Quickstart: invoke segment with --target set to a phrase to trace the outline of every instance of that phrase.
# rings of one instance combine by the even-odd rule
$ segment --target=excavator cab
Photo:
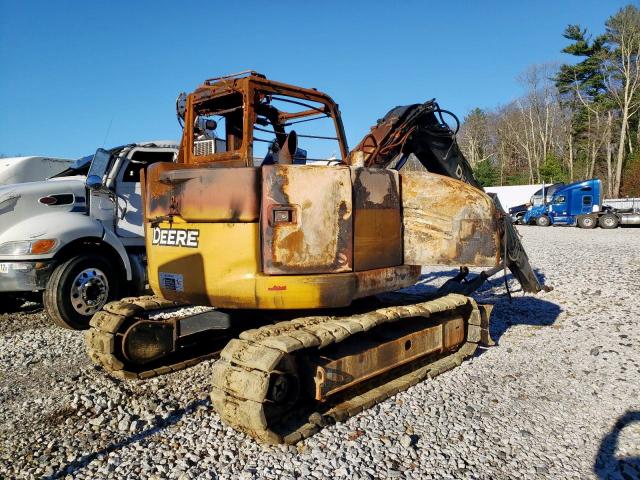
[[[235,75],[206,80],[196,91],[189,95],[181,94],[177,102],[177,113],[184,130],[180,162],[188,164],[207,164],[211,166],[259,166],[263,164],[278,164],[307,163],[306,149],[298,148],[297,142],[305,142],[312,145],[316,154],[314,161],[326,161],[346,158],[348,150],[338,107],[328,96],[313,89],[305,89],[267,80],[263,75],[251,71]]]

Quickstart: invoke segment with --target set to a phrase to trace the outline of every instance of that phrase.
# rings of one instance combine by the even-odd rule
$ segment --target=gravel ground
[[[418,385],[341,424],[334,425],[294,447],[265,447],[221,424],[207,398],[212,360],[182,372],[144,382],[125,382],[113,379],[93,367],[85,356],[82,333],[53,328],[36,306],[16,314],[0,316],[0,477],[9,478],[260,478],[490,478],[640,478],[640,344],[638,286],[640,278],[640,229],[596,230],[520,227],[524,243],[534,266],[556,290],[533,297],[515,291],[509,304],[501,278],[493,281],[495,289],[478,292],[478,300],[495,304],[492,331],[497,346],[484,350],[454,370]],[[428,291],[443,281],[442,271],[426,275],[418,290]]]

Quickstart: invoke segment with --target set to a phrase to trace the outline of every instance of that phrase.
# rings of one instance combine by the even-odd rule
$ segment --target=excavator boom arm
[[[450,112],[441,109],[433,99],[421,104],[395,107],[382,118],[350,153],[351,162],[360,161],[369,167],[401,169],[412,155],[430,172],[461,180],[483,191],[482,187],[473,175],[473,170],[461,151],[456,140],[457,127],[453,131],[444,120],[443,115],[447,114],[453,117],[459,125],[458,119]],[[493,199],[500,217],[500,225],[502,237],[501,254],[503,260],[526,292],[537,292],[544,289],[532,269],[518,235],[496,196]]]

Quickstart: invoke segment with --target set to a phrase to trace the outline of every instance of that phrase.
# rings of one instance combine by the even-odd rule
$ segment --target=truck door
[[[583,189],[576,193],[578,193],[576,200],[576,209],[579,210],[579,214],[585,214],[593,212],[593,196],[591,191],[584,192]]]
[[[120,170],[117,174],[115,188],[118,199],[118,215],[116,221],[116,234],[120,237],[142,239],[143,235],[143,215],[140,178],[140,172],[150,164],[162,161],[172,162],[176,151],[170,149],[162,150],[142,150],[134,150],[122,164]]]
[[[568,199],[566,195],[558,195],[552,200],[550,214],[552,216],[554,224],[565,224],[570,222],[569,204]]]

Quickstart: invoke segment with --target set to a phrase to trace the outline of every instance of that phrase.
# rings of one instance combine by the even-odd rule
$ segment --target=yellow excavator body
[[[142,177],[149,284],[155,295],[109,303],[93,317],[87,339],[91,359],[118,377],[142,379],[184,368],[212,356],[220,356],[213,367],[211,400],[225,422],[262,441],[296,443],[331,422],[340,421],[418,382],[454,367],[474,352],[478,344],[489,344],[489,309],[466,296],[503,267],[511,270],[527,292],[541,289],[513,228],[498,205],[477,183],[435,101],[392,109],[352,151],[348,150],[338,106],[324,93],[268,80],[254,71],[208,80],[189,95],[180,95],[177,104],[183,135],[177,164],[158,163],[149,166]],[[460,271],[431,296],[395,294],[386,299],[373,297],[416,284],[425,265],[460,267]],[[193,315],[181,315],[182,305],[214,307]],[[310,155],[308,150],[320,141],[331,141],[333,146]],[[469,280],[468,266],[486,267],[485,271]],[[329,122],[315,132],[304,129],[320,121]]]
[[[415,284],[419,277],[422,265],[468,265],[492,267],[500,263],[499,247],[500,241],[495,205],[487,195],[461,181],[426,172],[399,172],[379,168],[332,166],[276,165],[252,169],[221,168],[207,171],[199,168],[196,175],[186,179],[184,168],[178,182],[167,180],[167,165],[157,164],[149,168],[145,182],[162,182],[162,192],[157,192],[146,208],[154,209],[151,218],[162,220],[146,223],[146,241],[150,286],[156,295],[173,301],[224,308],[264,309],[310,309],[348,306],[355,299],[400,289]],[[232,174],[241,169],[248,180],[245,188],[215,182]],[[228,202],[227,211],[217,203],[208,204],[203,201],[206,191],[215,188],[220,194],[219,203]],[[169,205],[172,200],[174,214],[169,217],[170,208],[160,209],[159,204]],[[262,193],[261,199],[247,192],[252,187]],[[451,202],[451,194],[460,197],[459,203]],[[243,207],[234,196],[243,196]],[[236,211],[231,215],[231,205],[236,205]]]

